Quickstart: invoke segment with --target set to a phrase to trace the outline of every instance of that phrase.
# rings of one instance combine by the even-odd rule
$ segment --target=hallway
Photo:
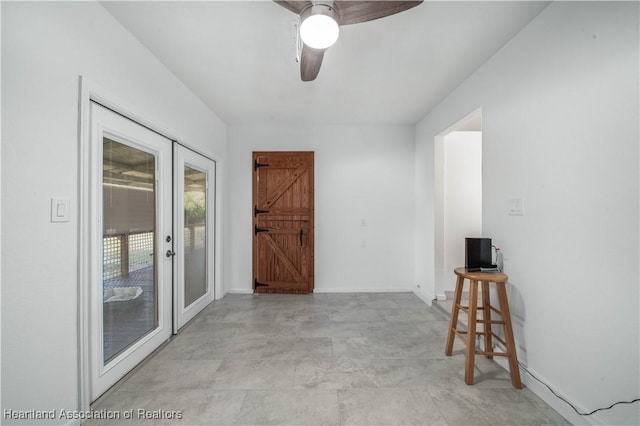
[[[563,418],[527,389],[512,389],[508,372],[482,357],[477,358],[474,387],[464,384],[464,355],[458,341],[452,357],[445,357],[444,350],[448,319],[411,293],[344,293],[339,294],[281,295],[230,295],[212,304],[158,353],[100,398],[91,408],[120,414],[133,409],[131,424],[146,424],[335,425],[464,424],[511,425],[568,424]],[[88,425],[128,423],[121,417],[117,420],[91,420]]]

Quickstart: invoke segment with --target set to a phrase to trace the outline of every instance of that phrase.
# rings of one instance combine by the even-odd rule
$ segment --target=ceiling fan
[[[321,66],[325,50],[333,44],[338,38],[340,25],[347,25],[365,22],[399,13],[419,5],[424,0],[412,1],[397,0],[387,1],[326,0],[314,1],[304,0],[300,1],[286,0],[274,0],[275,2],[300,16],[299,35],[303,43],[300,58],[300,72],[302,81],[313,81],[317,76]]]

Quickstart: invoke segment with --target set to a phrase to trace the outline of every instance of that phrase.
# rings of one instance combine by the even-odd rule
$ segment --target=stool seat
[[[469,272],[466,268],[462,267],[454,268],[454,273],[458,276],[471,280],[495,282],[499,282],[506,283],[508,280],[508,276],[501,272],[483,272],[477,271]]]
[[[507,275],[500,272],[473,272],[461,267],[453,270],[457,277],[453,307],[445,352],[446,356],[452,356],[454,337],[458,337],[466,344],[465,382],[471,386],[474,382],[474,376],[475,355],[483,355],[489,358],[496,356],[504,356],[508,358],[512,385],[516,388],[521,389],[522,385],[520,377],[515,344],[506,290]],[[467,330],[461,330],[457,329],[458,315],[461,310],[468,314],[468,323]],[[500,309],[491,305],[489,287],[490,283],[495,283]],[[469,300],[468,305],[462,305],[462,297],[465,279],[470,281]],[[484,335],[484,351],[476,351],[475,342],[477,335]],[[504,339],[497,335],[492,329],[492,325],[502,325],[504,333]],[[494,338],[507,349],[503,352],[494,350],[492,342]],[[482,306],[478,307],[478,283],[480,283],[482,294]],[[482,331],[477,331],[477,323],[481,323],[483,327]],[[492,311],[499,315],[500,319],[491,316]],[[479,309],[482,313],[482,319],[477,317]]]

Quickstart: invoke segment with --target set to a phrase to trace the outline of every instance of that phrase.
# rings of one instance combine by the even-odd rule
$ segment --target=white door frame
[[[88,411],[91,403],[90,388],[90,306],[90,297],[85,284],[92,279],[90,247],[92,226],[90,212],[91,187],[90,168],[92,155],[91,144],[91,136],[90,103],[94,101],[129,118],[134,121],[172,140],[184,140],[154,120],[149,119],[142,108],[122,99],[111,91],[83,76],[79,76],[79,104],[78,139],[78,194],[77,293],[78,372],[78,411]],[[215,296],[218,300],[223,297],[223,238],[222,227],[224,206],[222,193],[225,162],[219,155],[204,155],[216,162],[216,234],[215,249],[216,253],[215,266]]]

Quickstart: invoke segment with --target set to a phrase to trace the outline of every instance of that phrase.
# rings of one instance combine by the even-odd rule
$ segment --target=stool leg
[[[459,307],[463,291],[463,277],[459,276],[458,275],[457,279],[454,299],[448,335],[445,352],[445,355],[451,356],[454,342],[455,335],[455,331],[457,328],[457,324],[459,311]]]
[[[512,385],[518,389],[522,389],[522,386],[517,358],[516,347],[514,339],[510,313],[506,291],[504,282],[500,283],[496,283],[500,306],[501,313],[504,324],[504,328],[505,340],[507,348]]]
[[[485,352],[493,352],[492,341],[491,316],[490,294],[489,289],[490,282],[486,281],[482,281],[481,284],[482,290],[483,312],[483,316],[484,324],[483,322],[484,342],[484,348]],[[491,355],[485,355],[487,359],[491,359],[494,357]]]
[[[465,383],[472,386],[474,382],[474,364],[476,347],[475,349],[476,327],[477,311],[478,281],[471,279],[470,284],[468,316],[467,339],[465,374]]]

